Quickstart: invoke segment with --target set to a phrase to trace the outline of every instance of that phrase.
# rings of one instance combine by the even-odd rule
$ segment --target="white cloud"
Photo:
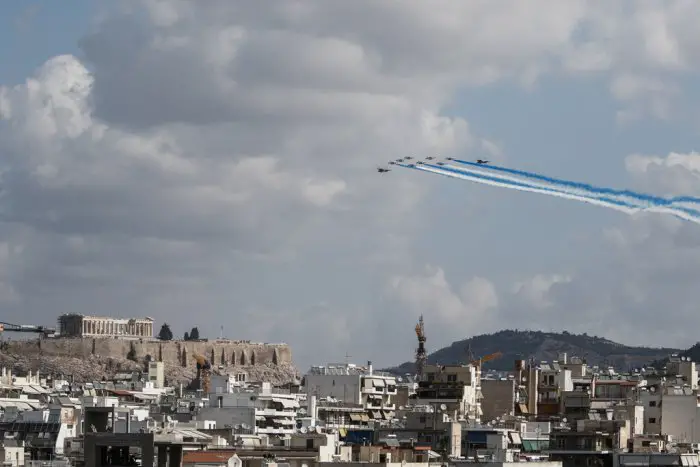
[[[569,275],[553,274],[548,275],[538,274],[525,281],[516,282],[513,288],[513,292],[518,300],[523,300],[534,309],[541,311],[552,310],[554,303],[549,295],[554,285],[570,283],[572,279]]]
[[[634,154],[626,157],[625,166],[627,171],[647,188],[654,190],[660,190],[670,195],[700,195],[700,153],[692,152],[684,154],[672,152],[665,156],[661,156]]]
[[[390,280],[388,293],[404,304],[416,315],[426,313],[429,320],[440,328],[445,334],[445,338],[458,338],[463,336],[465,331],[473,333],[489,329],[494,323],[492,317],[499,304],[498,296],[494,286],[489,280],[481,277],[475,277],[465,282],[455,291],[448,281],[442,268],[427,265],[423,274],[407,276],[395,276]],[[467,323],[479,323],[475,326],[468,326]]]

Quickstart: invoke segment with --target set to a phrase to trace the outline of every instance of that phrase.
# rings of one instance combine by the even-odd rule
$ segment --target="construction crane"
[[[473,366],[477,366],[480,368],[483,363],[499,358],[502,356],[502,352],[496,352],[489,354],[478,359],[475,359],[470,362]]]
[[[196,361],[197,374],[197,378],[200,383],[200,387],[203,391],[205,395],[209,395],[210,385],[211,365],[209,361],[203,356],[197,353],[193,353],[193,357]]]
[[[416,325],[415,330],[418,340],[418,345],[415,356],[416,373],[419,379],[422,379],[424,371],[425,364],[427,363],[427,353],[425,347],[426,338],[424,326],[423,315],[421,315],[417,324]]]
[[[32,333],[36,333],[40,334],[44,337],[56,334],[56,329],[43,326],[31,325],[20,325],[4,322],[0,322],[0,337],[3,332],[11,332]]]

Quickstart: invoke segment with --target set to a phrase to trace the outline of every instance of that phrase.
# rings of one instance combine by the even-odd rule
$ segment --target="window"
[[[657,406],[657,402],[655,401],[649,401],[649,407],[655,407]]]
[[[419,421],[419,423],[423,423],[422,424],[426,423],[426,416],[420,416]]]
[[[656,422],[656,418],[655,417],[651,417],[648,419],[648,423],[653,424],[657,423]]]
[[[449,374],[447,377],[447,381],[450,382],[456,382],[457,380],[457,375],[455,374]]]
[[[314,449],[314,439],[312,438],[308,438],[306,441],[306,448],[309,449]]]

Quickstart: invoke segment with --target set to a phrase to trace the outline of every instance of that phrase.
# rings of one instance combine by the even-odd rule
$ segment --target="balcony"
[[[364,386],[362,388],[362,393],[369,394],[384,394],[385,392],[385,388],[383,387],[369,386],[370,387]]]

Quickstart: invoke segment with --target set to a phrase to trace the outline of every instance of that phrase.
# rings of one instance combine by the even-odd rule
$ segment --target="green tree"
[[[133,361],[137,361],[136,355],[136,351],[135,346],[133,342],[131,342],[130,345],[130,349],[126,356],[127,359]]]
[[[200,336],[199,331],[197,327],[193,327],[191,331],[190,332],[190,340],[196,340],[200,339]]]
[[[184,341],[188,341],[190,340],[190,336],[188,332],[186,331],[184,334],[183,339]]]
[[[168,324],[164,323],[161,328],[158,335],[158,339],[162,340],[169,341],[173,339],[173,334]]]

